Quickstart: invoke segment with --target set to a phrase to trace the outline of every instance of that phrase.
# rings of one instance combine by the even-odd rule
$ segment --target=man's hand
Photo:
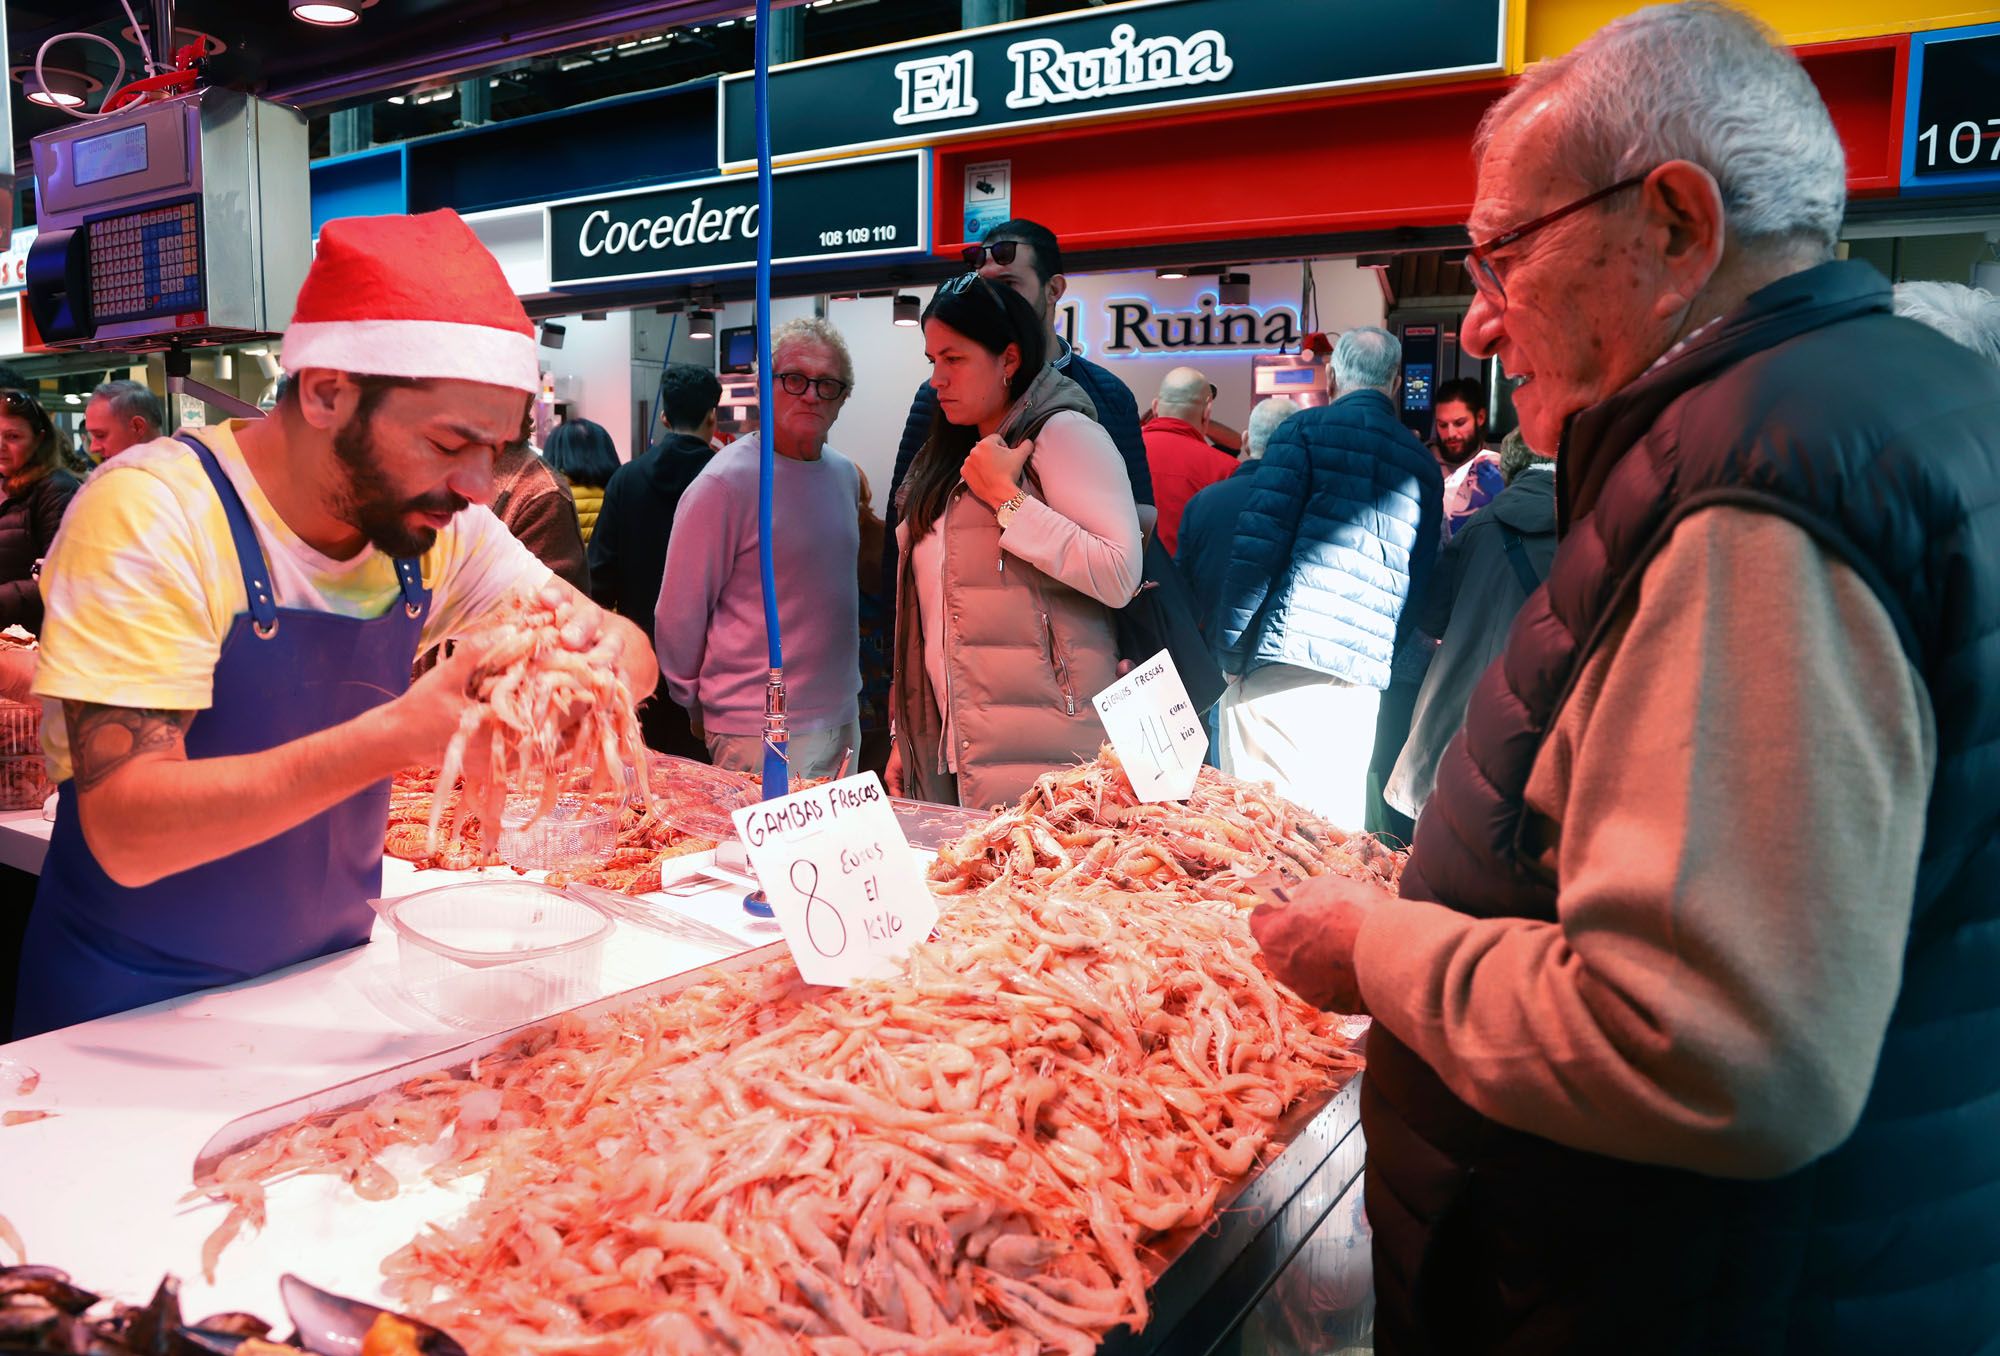
[[[892,742],[884,773],[885,789],[893,796],[904,796],[902,760],[899,743]]]
[[[996,434],[978,440],[962,464],[961,474],[972,493],[996,511],[1020,493],[1019,477],[1033,449],[1031,440],[1011,447]]]
[[[469,689],[472,677],[489,648],[475,639],[457,642],[449,653],[390,704],[385,713],[394,724],[413,764],[439,765],[466,712],[477,704]]]
[[[1331,874],[1312,878],[1291,888],[1292,902],[1282,905],[1262,904],[1250,914],[1250,926],[1274,975],[1302,998],[1325,1011],[1356,1014],[1364,1010],[1352,959],[1360,928],[1372,909],[1394,904],[1394,897],[1376,886]]]

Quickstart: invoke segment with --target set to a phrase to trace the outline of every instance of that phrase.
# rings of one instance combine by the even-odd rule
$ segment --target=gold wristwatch
[[[1000,527],[1004,530],[1008,527],[1013,517],[1029,498],[1025,491],[1020,491],[996,510],[996,519]]]

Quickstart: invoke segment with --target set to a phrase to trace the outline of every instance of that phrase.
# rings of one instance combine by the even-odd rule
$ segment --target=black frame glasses
[[[820,400],[830,403],[840,400],[852,389],[851,383],[832,377],[814,377],[798,371],[787,371],[775,374],[773,380],[786,393],[795,397],[803,396],[809,387],[813,389]]]
[[[1494,252],[1517,243],[1524,238],[1627,189],[1643,184],[1653,171],[1649,169],[1557,208],[1528,222],[1509,228],[1473,246],[1466,256],[1465,264],[1476,289],[1491,302],[1502,305],[1506,299],[1504,285],[1490,258]]]
[[[988,256],[999,266],[1006,267],[1012,264],[1016,257],[1021,242],[1010,240],[1001,240],[988,244],[984,243],[966,246],[960,254],[967,268],[976,271],[982,266]]]

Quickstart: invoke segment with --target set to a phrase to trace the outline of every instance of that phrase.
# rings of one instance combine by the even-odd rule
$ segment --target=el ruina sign
[[[732,176],[548,204],[546,237],[551,284],[559,286],[722,271],[756,264],[758,233],[763,229],[754,176]],[[773,178],[773,261],[782,264],[926,252],[929,197],[927,152],[915,151],[784,171]]]
[[[1042,19],[1010,23],[781,66],[770,74],[772,155],[777,161],[926,142],[1094,117],[1290,95],[1417,78],[1502,71],[1505,57],[1506,0],[1399,0],[1394,4],[1333,0],[1135,0]],[[752,77],[734,74],[720,82],[719,161],[727,169],[752,165],[757,161]]]

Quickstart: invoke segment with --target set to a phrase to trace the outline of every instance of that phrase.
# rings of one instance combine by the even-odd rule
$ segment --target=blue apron
[[[137,889],[118,885],[101,870],[81,831],[74,780],[61,783],[52,837],[24,942],[14,1032],[19,1038],[210,987],[236,982],[367,941],[374,915],[366,902],[379,894],[390,785],[385,780],[271,840]],[[184,738],[190,760],[259,752],[339,724],[385,703],[407,689],[429,600],[417,561],[396,561],[402,602],[372,621],[276,606],[265,557],[240,496],[210,450],[185,434],[221,499],[244,578],[249,611],[235,616],[214,670],[212,705],[195,716]]]

